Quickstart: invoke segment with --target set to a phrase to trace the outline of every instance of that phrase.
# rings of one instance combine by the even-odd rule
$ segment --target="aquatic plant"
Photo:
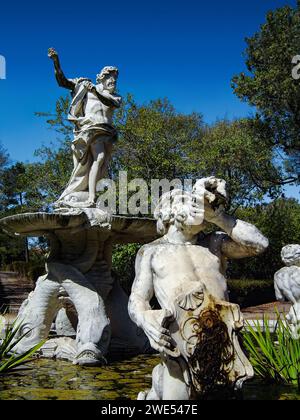
[[[31,331],[28,331],[23,334],[19,334],[22,327],[22,323],[18,323],[15,320],[12,324],[5,327],[4,318],[0,316],[0,374],[8,372],[17,367],[29,361],[33,355],[44,343],[44,341],[38,344],[29,350],[24,353],[20,354],[16,354],[14,351],[15,346]]]
[[[274,333],[272,332],[267,318],[263,318],[263,324],[259,321],[254,321],[254,325],[247,322],[243,337],[244,345],[249,354],[248,355],[253,366],[255,373],[261,378],[269,382],[281,384],[292,384],[297,385],[300,391],[300,340],[293,339],[292,329],[286,319],[281,317],[277,311],[277,320]]]

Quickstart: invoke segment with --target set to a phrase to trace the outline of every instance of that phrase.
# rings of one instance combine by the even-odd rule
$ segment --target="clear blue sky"
[[[0,80],[0,141],[9,152],[13,160],[32,161],[34,150],[51,139],[54,135],[46,127],[44,120],[34,116],[34,111],[51,111],[54,107],[56,99],[66,92],[56,85],[52,65],[47,56],[47,48],[53,46],[58,50],[64,71],[68,77],[85,76],[93,78],[104,65],[116,65],[120,68],[119,87],[120,93],[132,92],[138,102],[143,102],[159,97],[168,97],[179,111],[188,113],[194,111],[202,112],[207,123],[226,116],[230,118],[248,115],[252,110],[233,95],[229,82],[233,75],[245,69],[243,55],[245,48],[245,37],[253,35],[264,21],[267,11],[288,4],[295,6],[296,0],[148,0],[116,0],[112,1],[94,0],[54,0],[42,2],[28,1],[2,1],[0,12],[0,55],[5,56],[7,63],[7,80]]]

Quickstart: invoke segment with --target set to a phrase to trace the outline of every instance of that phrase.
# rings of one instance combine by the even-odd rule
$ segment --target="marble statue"
[[[287,317],[287,320],[291,326],[291,329],[294,339],[300,339],[300,245],[288,245],[282,249],[281,256],[285,267],[275,273],[274,281],[276,297],[278,301],[289,301],[293,304]]]
[[[48,52],[49,57],[53,60],[56,78],[59,86],[69,89],[73,95],[68,119],[74,124],[74,139],[72,143],[72,148],[74,164],[74,169],[68,184],[57,203],[57,207],[80,207],[84,208],[95,207],[97,182],[104,178],[110,161],[113,145],[117,139],[117,132],[113,125],[113,114],[115,109],[121,106],[121,98],[115,92],[118,75],[118,69],[114,67],[104,67],[96,79],[96,85],[86,78],[67,79],[62,70],[57,52],[51,47]]]
[[[128,313],[128,297],[112,275],[112,248],[114,244],[139,243],[143,244],[153,240],[157,237],[154,220],[137,219],[116,216],[96,207],[96,192],[98,180],[104,178],[110,160],[113,146],[117,139],[117,132],[113,125],[113,112],[121,105],[121,97],[115,93],[118,74],[117,67],[104,67],[96,79],[96,84],[85,78],[67,79],[62,71],[57,52],[52,47],[48,51],[48,56],[53,60],[56,78],[59,85],[70,90],[73,95],[68,117],[74,126],[74,138],[72,145],[74,169],[67,187],[55,204],[55,209],[48,213],[38,213],[18,214],[0,220],[0,227],[9,233],[32,237],[44,236],[48,239],[50,251],[45,266],[45,274],[38,279],[35,289],[24,302],[18,314],[18,322],[22,323],[20,335],[26,334],[15,346],[17,353],[23,353],[45,339],[45,345],[40,349],[43,357],[63,358],[71,361],[75,364],[88,366],[105,364],[107,355],[117,354],[119,356],[145,353],[150,350],[148,338],[131,320]],[[54,324],[57,337],[49,339],[49,334]]]
[[[210,177],[197,182],[192,192],[173,191],[163,196],[156,210],[157,228],[161,238],[141,248],[136,259],[136,275],[129,302],[129,313],[132,319],[147,335],[153,348],[161,353],[161,364],[155,367],[152,376],[152,389],[139,394],[138,399],[159,400],[184,400],[195,399],[208,394],[220,386],[235,389],[240,388],[245,380],[253,376],[252,366],[241,350],[238,339],[238,332],[243,328],[243,319],[238,306],[229,303],[225,273],[227,259],[238,259],[260,255],[268,246],[268,241],[255,226],[226,214],[223,208],[227,198],[225,181]],[[208,221],[222,230],[205,236],[202,232]],[[162,309],[153,310],[150,303],[154,295]]]
[[[79,365],[90,366],[106,364],[106,355],[126,356],[147,353],[150,349],[147,337],[131,320],[128,313],[128,297],[111,274],[113,244],[146,243],[156,238],[155,222],[151,220],[138,219],[115,216],[104,218],[100,209],[91,209],[87,212],[82,209],[77,209],[77,214],[47,213],[32,213],[16,215],[1,219],[0,224],[5,231],[32,237],[46,236],[49,240],[50,250],[46,264],[46,274],[38,279],[35,289],[21,306],[18,316],[18,323],[22,323],[20,336],[26,333],[25,337],[18,342],[15,348],[17,353],[23,353],[42,341],[47,339],[54,321],[56,320],[57,337],[47,341],[40,351],[43,357],[63,358]]]

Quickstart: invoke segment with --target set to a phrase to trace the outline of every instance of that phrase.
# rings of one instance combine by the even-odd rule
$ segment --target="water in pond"
[[[26,369],[0,376],[0,400],[99,400],[136,399],[138,392],[151,386],[151,375],[153,367],[159,362],[159,357],[146,355],[137,357],[126,361],[112,362],[108,367],[87,368],[75,366],[68,362],[39,359],[26,365]],[[256,381],[249,381],[244,388],[243,399],[248,400],[264,399],[269,400],[300,400],[300,395],[295,387],[266,386]]]

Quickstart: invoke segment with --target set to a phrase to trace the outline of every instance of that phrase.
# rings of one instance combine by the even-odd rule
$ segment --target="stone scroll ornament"
[[[136,263],[136,275],[129,302],[129,312],[132,319],[148,336],[151,346],[161,354],[161,363],[154,368],[152,376],[152,388],[139,394],[138,399],[157,400],[192,400],[206,397],[220,389],[233,390],[240,389],[245,381],[253,376],[252,366],[241,349],[239,342],[239,333],[243,327],[243,319],[239,307],[228,302],[228,294],[225,273],[227,260],[260,255],[268,246],[268,241],[255,226],[229,216],[225,211],[227,197],[225,181],[211,177],[197,181],[193,192],[184,192],[177,190],[163,196],[156,210],[157,228],[161,238],[142,247],[137,256]],[[209,223],[216,225],[221,230],[211,234],[202,233]],[[149,304],[154,295],[162,309],[153,310]]]
[[[282,249],[281,256],[285,267],[275,273],[274,282],[276,297],[278,301],[288,301],[292,303],[292,306],[287,316],[287,320],[291,327],[292,334],[295,339],[300,339],[300,245],[294,244],[292,245],[288,245]]]

